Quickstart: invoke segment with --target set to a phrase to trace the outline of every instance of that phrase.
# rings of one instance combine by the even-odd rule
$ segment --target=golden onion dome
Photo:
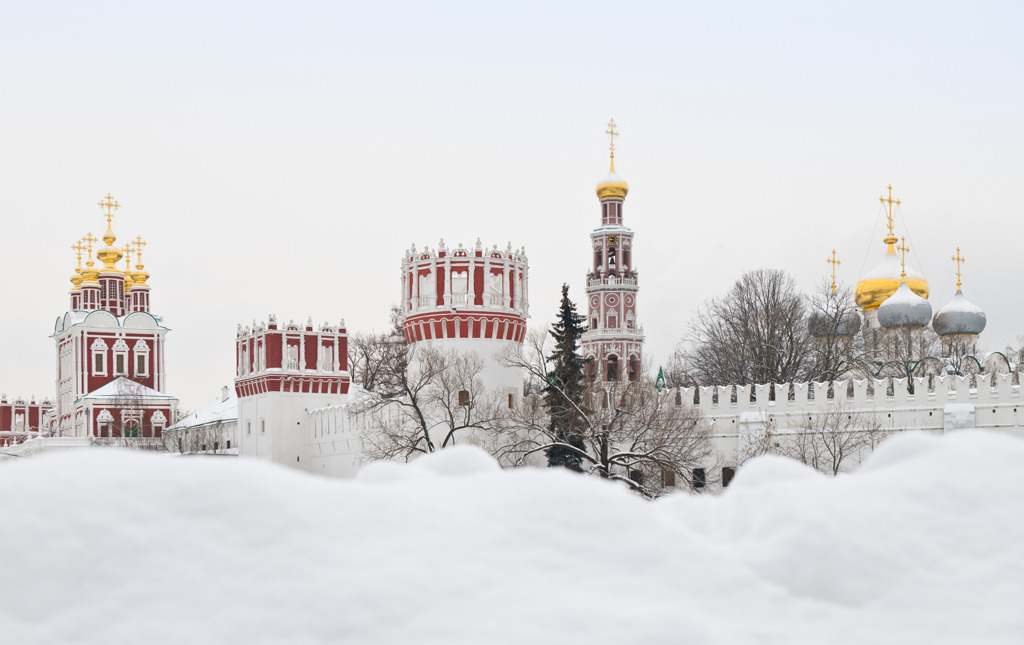
[[[85,279],[81,272],[81,269],[76,269],[75,274],[71,276],[70,280],[73,285],[73,290],[76,291],[80,290],[82,282]]]
[[[897,240],[895,236],[889,235],[884,240],[887,246],[885,253],[881,262],[865,274],[855,286],[855,302],[863,310],[875,309],[895,293],[900,286],[902,269],[900,260],[895,247]],[[930,291],[928,283],[922,275],[908,266],[906,270],[906,281],[910,290],[922,298],[927,299]]]
[[[614,198],[625,198],[629,189],[627,182],[616,173],[614,169],[614,160],[612,163],[609,173],[597,184],[596,193],[599,199]]]
[[[151,275],[144,270],[144,266],[141,262],[136,265],[136,271],[130,275],[133,281],[133,287],[148,287],[147,281]]]
[[[117,240],[112,232],[108,230],[103,239],[107,246],[100,248],[96,253],[96,258],[104,263],[103,271],[117,270],[116,263],[122,259],[124,255],[121,249],[112,245]]]
[[[98,278],[100,271],[94,267],[94,264],[91,260],[86,262],[86,268],[82,269],[81,274],[83,278],[83,285],[98,285]]]

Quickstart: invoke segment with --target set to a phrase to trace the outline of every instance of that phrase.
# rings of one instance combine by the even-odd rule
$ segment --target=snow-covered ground
[[[501,472],[488,457],[471,449],[449,450],[411,465],[373,465],[355,482],[323,479],[244,459],[183,458],[93,450],[21,460],[0,469],[0,643],[149,643],[701,643],[1020,643],[1024,638],[1024,441],[969,430],[940,438],[912,434],[891,440],[856,474],[829,479],[778,458],[763,458],[745,467],[721,497],[677,495],[651,504],[610,483],[552,471]]]

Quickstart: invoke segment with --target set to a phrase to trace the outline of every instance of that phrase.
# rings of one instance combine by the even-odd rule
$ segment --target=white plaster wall
[[[474,352],[483,359],[485,366],[480,375],[484,388],[489,392],[500,392],[504,394],[513,393],[516,405],[522,400],[523,372],[517,368],[502,365],[498,359],[505,350],[517,351],[522,345],[514,341],[489,339],[445,339],[441,340],[418,341],[417,345],[429,346],[446,351],[454,349],[462,353]]]
[[[240,455],[263,459],[305,471],[312,471],[310,459],[310,442],[312,423],[308,410],[328,405],[342,404],[345,395],[313,394],[289,392],[272,392],[239,398]],[[266,422],[266,432],[260,433],[260,421]],[[252,428],[251,435],[247,431],[249,422]]]
[[[362,454],[363,446],[361,432],[365,423],[365,417],[351,415],[352,406],[346,405],[335,405],[309,411],[312,438],[309,447],[311,472],[331,477],[353,478],[362,465]]]

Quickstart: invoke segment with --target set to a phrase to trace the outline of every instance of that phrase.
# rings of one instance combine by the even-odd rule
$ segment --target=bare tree
[[[917,369],[919,364],[927,358],[941,356],[941,343],[939,337],[929,328],[902,327],[886,330],[881,337],[885,361],[877,365],[876,372],[879,376],[906,379],[908,391],[913,394],[914,384],[914,376],[918,376]]]
[[[808,300],[809,320],[811,359],[808,379],[823,382],[832,382],[847,376],[866,377],[870,372],[868,365],[868,356],[860,330],[861,320],[850,288],[840,284],[833,293],[831,284],[823,283]]]
[[[502,406],[498,393],[487,392],[479,378],[485,363],[478,355],[419,344],[405,346],[384,365],[380,381],[385,387],[377,387],[360,406],[358,413],[368,416],[364,455],[369,459],[410,459],[418,454],[432,452],[455,443],[460,437],[489,428],[509,406]]]
[[[389,330],[383,333],[356,333],[349,336],[348,343],[348,364],[352,382],[369,391],[392,390],[397,386],[392,377],[394,373],[394,365],[402,360],[402,356],[406,351],[406,344],[402,327],[402,314],[399,307],[393,306],[390,313],[391,326]]]
[[[739,461],[740,465],[752,458],[765,454],[781,455],[803,463],[822,473],[835,475],[852,462],[858,463],[892,433],[874,414],[851,410],[844,405],[839,404],[826,409],[822,412],[801,420],[799,427],[782,430],[776,428],[774,423],[768,422],[755,431],[748,434],[741,443]]]
[[[944,350],[947,373],[961,376],[983,372],[983,365],[976,347],[976,339],[955,336],[946,340]]]
[[[690,482],[692,470],[711,463],[714,453],[708,431],[700,421],[699,412],[690,406],[677,404],[673,397],[664,397],[649,379],[643,378],[636,381],[605,385],[591,384],[581,404],[575,406],[580,423],[576,437],[582,440],[583,448],[573,444],[550,427],[548,414],[537,398],[531,397],[509,415],[503,424],[493,426],[495,451],[500,463],[520,467],[531,458],[555,447],[577,454],[587,473],[609,479],[624,482],[634,490],[648,497],[655,497],[678,482]],[[551,372],[543,334],[530,334],[524,346],[503,356],[506,364],[514,365],[539,378]],[[557,389],[558,385],[549,381],[549,387]]]
[[[701,385],[712,385],[790,382],[804,380],[809,373],[813,357],[806,319],[807,306],[792,277],[780,270],[762,269],[745,273],[724,297],[708,300],[691,323],[682,354],[691,376]]]
[[[666,387],[670,389],[674,389],[682,387],[693,387],[697,384],[694,378],[691,376],[687,367],[684,350],[684,346],[681,342],[670,355],[663,369]]]
[[[110,402],[108,411],[111,415],[111,420],[101,424],[100,436],[95,442],[130,448],[150,447],[143,437],[145,433],[143,427],[144,412],[143,385],[122,377],[117,380],[117,390]]]

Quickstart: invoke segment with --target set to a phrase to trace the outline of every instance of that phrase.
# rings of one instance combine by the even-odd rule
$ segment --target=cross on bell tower
[[[619,134],[616,129],[616,125],[612,117],[607,124],[608,128],[605,132],[610,138],[609,148],[610,152],[611,167],[611,171],[614,172],[615,142],[615,137],[620,135]]]

